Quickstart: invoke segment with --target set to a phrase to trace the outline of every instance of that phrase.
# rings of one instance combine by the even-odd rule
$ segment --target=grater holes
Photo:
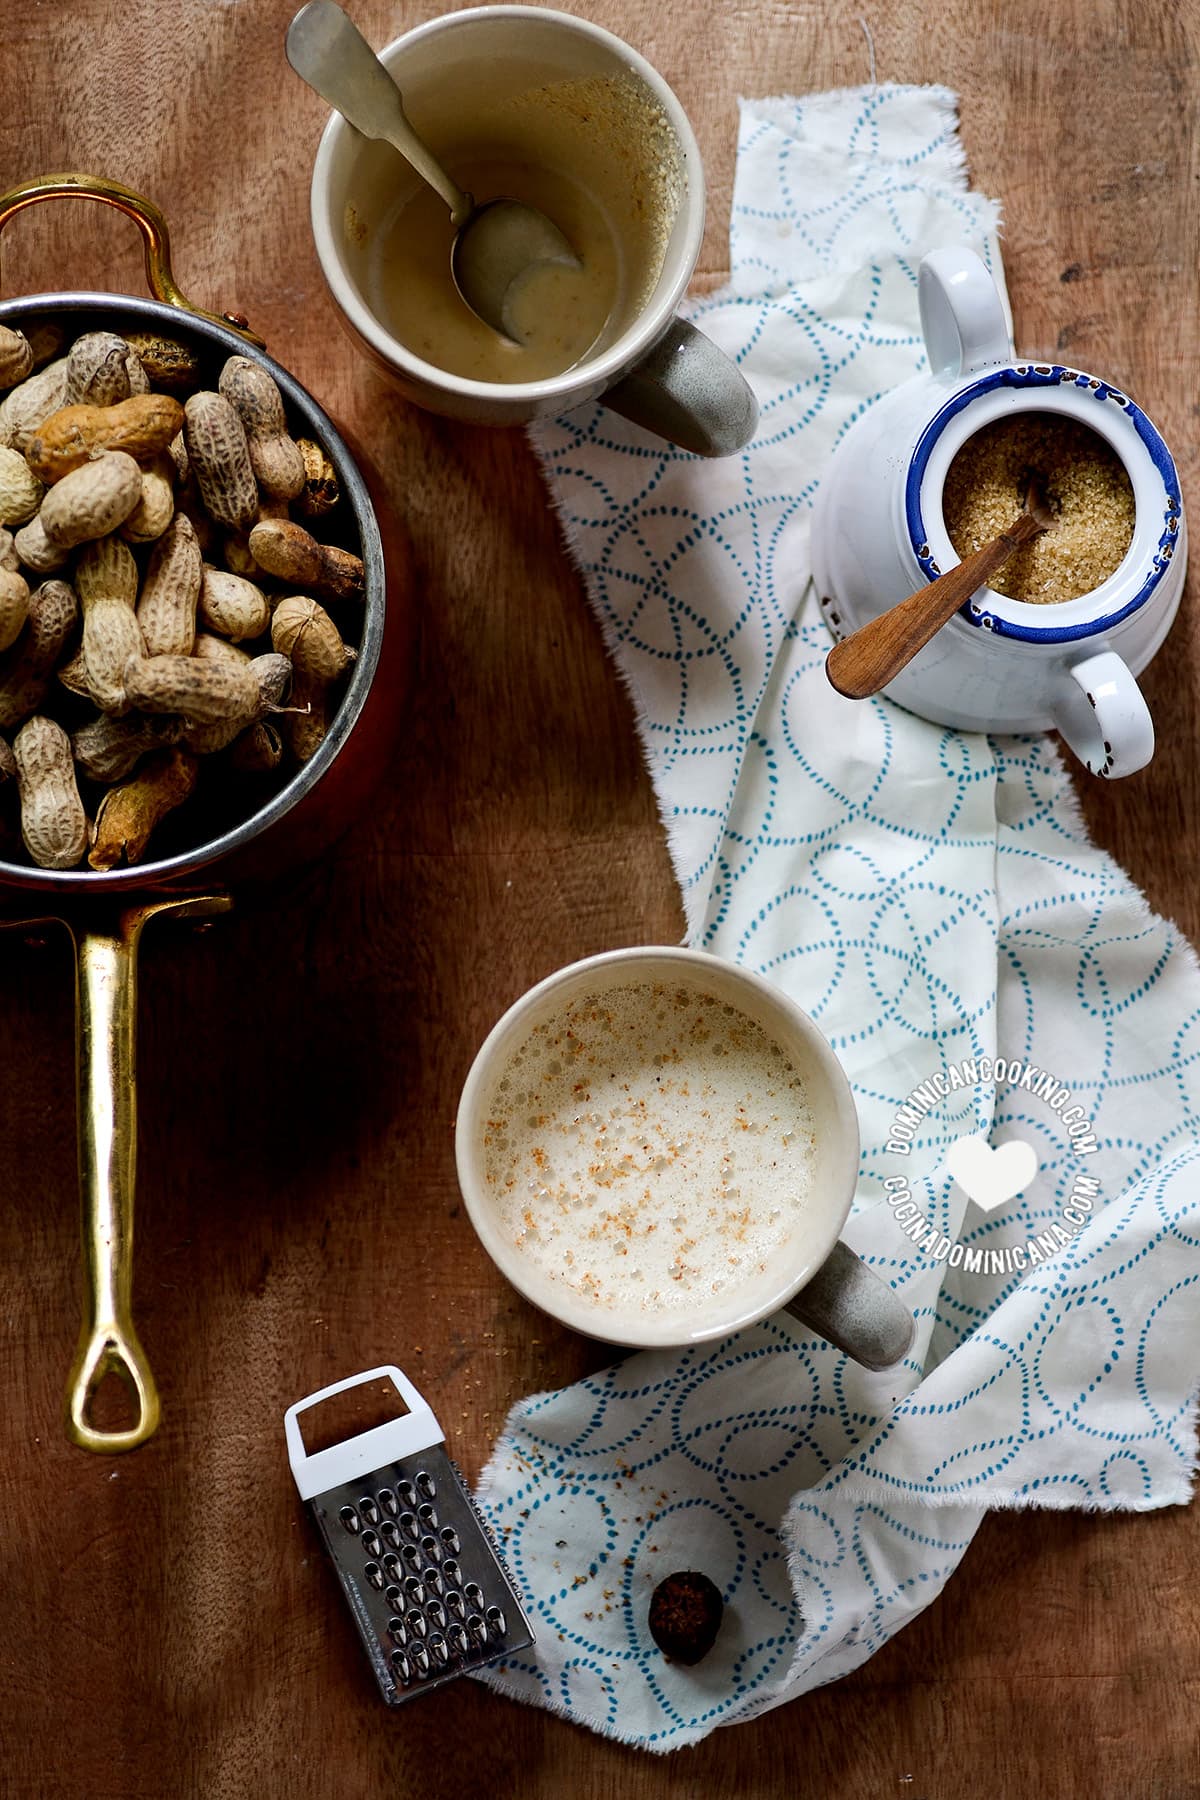
[[[384,1582],[383,1572],[378,1564],[374,1562],[369,1562],[365,1565],[364,1572],[365,1579],[376,1589],[382,1589]]]
[[[354,1508],[347,1503],[340,1509],[339,1516],[340,1520],[347,1532],[357,1536],[360,1529],[360,1520]]]
[[[400,1549],[401,1537],[398,1527],[394,1521],[387,1518],[380,1527],[380,1537],[394,1550]]]
[[[474,1581],[465,1583],[463,1589],[464,1597],[471,1606],[477,1609],[483,1609],[483,1594],[479,1585]]]
[[[427,1620],[444,1631],[447,1623],[445,1609],[437,1599],[430,1599],[427,1603],[425,1609]]]
[[[461,1578],[460,1566],[456,1560],[448,1558],[442,1561],[442,1573],[447,1582],[453,1586],[458,1584]]]
[[[424,1586],[418,1577],[414,1575],[406,1578],[404,1582],[404,1591],[410,1602],[417,1606],[425,1605],[426,1595]]]
[[[465,1616],[466,1608],[463,1596],[459,1591],[451,1589],[445,1593],[445,1607],[459,1619]]]
[[[416,1540],[420,1535],[420,1528],[415,1514],[411,1512],[406,1512],[400,1515],[399,1524],[400,1528],[409,1538]]]
[[[465,1627],[461,1623],[455,1622],[449,1625],[446,1635],[451,1647],[457,1654],[464,1656],[470,1651],[470,1641]]]
[[[427,1561],[434,1562],[440,1560],[442,1553],[442,1546],[435,1537],[426,1534],[420,1541],[420,1548]]]
[[[419,1569],[421,1565],[420,1552],[415,1544],[408,1543],[401,1546],[401,1555],[405,1563],[410,1569],[415,1571]]]
[[[430,1672],[430,1659],[429,1652],[424,1643],[417,1643],[412,1645],[410,1653],[411,1661],[418,1678],[424,1679]]]
[[[428,1641],[428,1647],[431,1654],[438,1664],[444,1666],[448,1663],[450,1655],[449,1647],[445,1638],[439,1634],[434,1634]]]
[[[422,1573],[422,1579],[426,1587],[435,1595],[441,1595],[443,1587],[440,1571],[435,1567],[428,1567]]]
[[[457,1557],[461,1547],[458,1535],[454,1528],[448,1525],[441,1529],[440,1536],[443,1543],[453,1556]]]
[[[400,1588],[393,1583],[386,1588],[384,1597],[389,1607],[395,1612],[403,1603],[404,1597]]]
[[[414,1607],[405,1614],[405,1622],[410,1632],[417,1638],[424,1639],[428,1632],[428,1626],[424,1615],[419,1609]]]
[[[379,1537],[374,1531],[367,1530],[362,1533],[360,1541],[365,1554],[373,1558],[379,1557],[382,1553],[382,1547]]]
[[[373,1498],[365,1496],[358,1500],[358,1511],[362,1518],[371,1526],[378,1526],[380,1517],[379,1510]]]
[[[417,1473],[416,1480],[417,1489],[430,1501],[436,1497],[436,1484],[431,1474],[427,1470],[422,1470]]]
[[[493,1605],[486,1609],[485,1618],[489,1627],[495,1635],[502,1637],[506,1634],[506,1618],[500,1607]]]
[[[391,1518],[395,1517],[398,1509],[396,1497],[391,1489],[386,1487],[379,1490],[377,1498],[380,1509]]]
[[[391,1554],[387,1554],[382,1558],[383,1570],[388,1580],[393,1583],[399,1583],[403,1575],[402,1567],[397,1557]]]
[[[402,1479],[397,1484],[397,1493],[402,1504],[408,1509],[415,1509],[417,1502],[417,1494],[412,1482],[406,1479]]]
[[[392,1616],[388,1621],[387,1629],[389,1634],[398,1645],[402,1647],[408,1643],[408,1634],[404,1619],[399,1616]]]
[[[421,1525],[427,1530],[435,1528],[437,1524],[437,1515],[434,1507],[427,1503],[421,1505],[417,1511],[417,1517]]]
[[[412,1679],[412,1671],[409,1658],[402,1649],[394,1649],[391,1655],[391,1663],[394,1671],[402,1682],[407,1683]]]
[[[469,1616],[466,1621],[467,1632],[480,1643],[486,1642],[488,1631],[486,1622],[481,1615],[474,1613]]]

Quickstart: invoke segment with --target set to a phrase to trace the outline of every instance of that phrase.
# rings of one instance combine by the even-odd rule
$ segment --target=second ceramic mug
[[[676,314],[699,255],[704,226],[705,186],[699,150],[686,114],[670,87],[645,59],[614,35],[587,20],[537,7],[501,6],[465,10],[422,24],[379,52],[402,93],[411,121],[445,160],[452,163],[460,136],[484,110],[508,99],[527,105],[535,129],[538,91],[552,92],[556,83],[636,82],[647,95],[654,120],[642,146],[623,131],[614,154],[634,161],[633,176],[666,156],[677,172],[669,216],[662,219],[661,267],[650,270],[631,317],[616,336],[558,376],[522,383],[475,380],[447,372],[414,352],[387,328],[371,298],[371,260],[378,231],[394,213],[397,194],[420,185],[391,148],[364,138],[334,113],[320,141],[312,178],[311,215],[317,254],[332,295],[362,346],[416,404],[447,416],[490,425],[509,425],[555,415],[595,399],[669,441],[704,456],[730,455],[751,440],[757,421],[757,403],[743,376],[722,350]]]
[[[478,1052],[461,1093],[456,1128],[456,1158],[460,1189],[471,1220],[484,1246],[512,1284],[543,1311],[589,1336],[628,1347],[681,1347],[723,1338],[779,1311],[787,1311],[868,1369],[889,1369],[907,1356],[915,1333],[913,1317],[896,1294],[839,1239],[855,1193],[859,1160],[859,1126],[850,1085],[829,1044],[810,1018],[772,983],[744,968],[702,951],[656,946],[605,953],[561,969],[524,994],[497,1023]],[[810,1189],[784,1241],[759,1265],[729,1280],[715,1298],[701,1283],[685,1304],[624,1306],[603,1300],[522,1252],[503,1217],[499,1191],[488,1179],[487,1141],[498,1125],[493,1113],[513,1079],[513,1064],[539,1031],[562,1029],[564,1009],[590,1007],[623,989],[656,987],[660,992],[728,1007],[765,1033],[799,1075],[811,1116],[815,1156]],[[764,1195],[741,1190],[750,1207],[768,1207]],[[675,1070],[686,1073],[686,1054]],[[540,1151],[532,1159],[545,1169]]]

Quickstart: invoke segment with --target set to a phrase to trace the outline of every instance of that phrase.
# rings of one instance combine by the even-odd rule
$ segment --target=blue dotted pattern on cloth
[[[862,1127],[861,1182],[845,1238],[914,1310],[918,1340],[901,1369],[870,1375],[785,1315],[702,1349],[633,1355],[587,1381],[515,1406],[479,1492],[533,1616],[537,1649],[483,1676],[492,1686],[654,1751],[675,1748],[857,1667],[940,1592],[990,1504],[1147,1508],[1186,1498],[1194,1457],[1193,1356],[1180,1353],[1200,1322],[1200,987],[1188,949],[1087,837],[1059,760],[1042,737],[993,740],[924,723],[882,699],[854,705],[832,692],[822,669],[830,638],[809,593],[808,522],[819,477],[841,436],[874,399],[923,366],[916,323],[915,270],[924,250],[966,238],[994,256],[994,208],[966,190],[948,93],[892,87],[743,105],[728,291],[690,311],[748,373],[763,406],[756,440],[742,456],[702,465],[593,406],[535,429],[534,441],[609,647],[633,698],[694,942],[772,977],[818,1020],[851,1078]],[[1093,1122],[1096,1152],[1079,1156],[1047,1102],[1006,1082],[964,1087],[920,1119],[903,1154],[888,1146],[898,1107],[930,1075],[970,1056],[1000,1053],[1054,1073]],[[888,1182],[902,1177],[932,1232],[982,1252],[1051,1231],[1082,1169],[1101,1186],[1091,1223],[1024,1273],[947,1267],[906,1237],[888,1205]],[[716,1649],[691,1671],[665,1662],[647,1633],[648,1597],[665,1574],[700,1567],[722,1588],[727,1610]],[[991,1214],[968,1202],[943,1166],[949,1144],[968,1133],[1032,1143],[1040,1169],[1031,1187]]]

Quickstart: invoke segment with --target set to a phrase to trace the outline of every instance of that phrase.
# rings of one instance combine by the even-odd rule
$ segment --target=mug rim
[[[705,226],[706,190],[699,144],[682,103],[658,70],[623,38],[590,20],[555,9],[528,5],[498,5],[466,8],[422,22],[385,45],[377,54],[388,65],[419,41],[465,24],[509,18],[551,23],[599,43],[632,68],[663,106],[679,146],[684,189],[679,208],[686,216],[679,271],[664,294],[644,309],[619,339],[594,361],[586,359],[555,376],[521,383],[490,382],[457,375],[421,358],[385,329],[346,275],[325,201],[330,185],[330,169],[336,152],[352,128],[336,110],[330,113],[318,144],[310,182],[310,222],[320,268],[335,303],[374,353],[407,379],[467,400],[543,407],[546,401],[572,402],[582,387],[595,394],[612,385],[633,367],[667,329],[685,293],[699,257]]]
[[[1135,513],[1133,538],[1117,567],[1097,588],[1048,608],[1010,598],[984,586],[986,605],[970,599],[952,621],[1026,643],[1057,645],[1103,636],[1145,606],[1165,577],[1183,537],[1182,499],[1176,467],[1164,440],[1146,414],[1117,387],[1067,365],[1021,361],[986,370],[960,386],[925,425],[907,471],[902,506],[909,544],[926,580],[932,581],[958,559],[939,515],[932,532],[924,517],[923,490],[929,462],[951,424],[980,400],[1011,390],[1042,392],[1045,402],[1021,410],[1062,413],[1093,430],[1119,454],[1137,494],[1137,483],[1118,439],[1141,451],[1143,468],[1154,470],[1160,523],[1156,533],[1153,521],[1142,528],[1142,579],[1131,597],[1119,604],[1111,604],[1129,577],[1124,573],[1138,546],[1140,507]],[[1066,396],[1099,403],[1106,409],[1089,420]],[[995,419],[990,416],[962,434],[962,442]],[[1049,610],[1058,618],[1055,624],[1039,624]]]
[[[455,1161],[459,1190],[473,1228],[498,1270],[525,1299],[561,1324],[599,1341],[629,1348],[681,1348],[726,1338],[782,1311],[828,1259],[850,1213],[857,1187],[861,1137],[851,1085],[831,1045],[809,1014],[774,983],[754,971],[710,952],[677,945],[643,945],[599,953],[560,967],[521,994],[496,1021],[475,1053],[460,1095],[455,1122]],[[715,966],[732,985],[746,987],[784,1014],[819,1064],[826,1079],[841,1145],[838,1168],[842,1190],[832,1202],[833,1181],[813,1199],[817,1205],[829,1208],[820,1231],[814,1230],[803,1258],[790,1265],[788,1277],[753,1307],[730,1300],[731,1311],[719,1321],[688,1329],[685,1312],[654,1320],[643,1329],[604,1328],[613,1315],[581,1300],[566,1289],[548,1294],[501,1230],[483,1193],[482,1163],[470,1121],[495,1064],[495,1054],[521,1020],[536,1012],[546,997],[589,976],[616,969],[636,980],[640,966],[650,961],[665,961],[703,973]],[[776,1030],[769,1024],[763,1028],[777,1039]]]

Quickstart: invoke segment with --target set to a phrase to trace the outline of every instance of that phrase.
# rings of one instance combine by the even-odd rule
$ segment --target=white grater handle
[[[305,1397],[287,1409],[284,1419],[290,1466],[303,1501],[389,1463],[445,1442],[444,1435],[431,1408],[404,1374],[396,1366],[386,1365],[344,1379]],[[382,1378],[389,1378],[409,1409],[408,1413],[311,1455],[305,1451],[299,1425],[299,1414],[332,1396]]]

